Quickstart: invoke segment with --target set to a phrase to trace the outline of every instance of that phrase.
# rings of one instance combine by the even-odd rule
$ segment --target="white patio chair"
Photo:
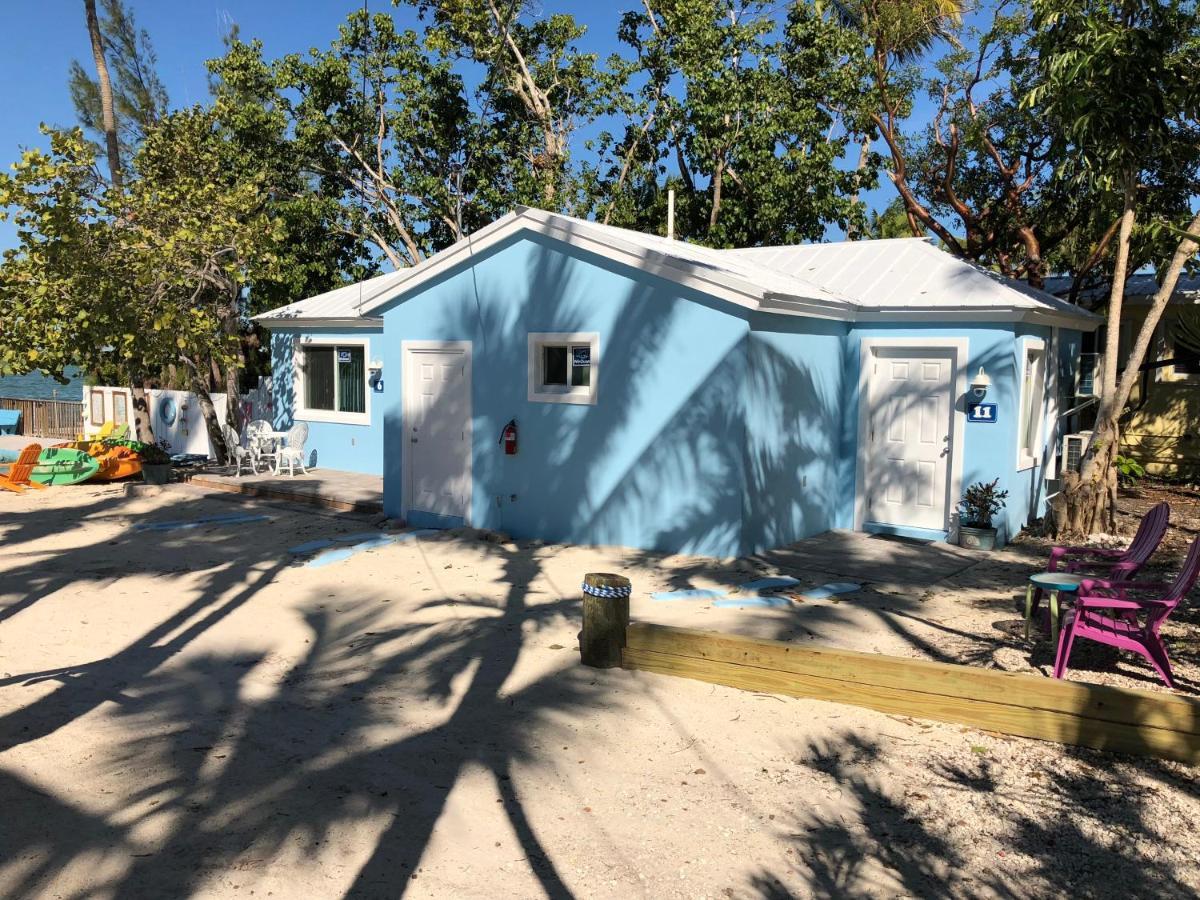
[[[235,463],[235,476],[240,477],[242,466],[246,465],[250,468],[252,474],[257,474],[254,455],[250,450],[242,446],[240,438],[236,430],[226,424],[223,428],[226,445],[230,456]]]
[[[256,470],[260,463],[270,470],[274,468],[276,456],[275,439],[269,436],[273,429],[270,423],[262,419],[249,422],[246,430],[248,447],[254,458],[254,463]]]
[[[304,446],[308,436],[308,425],[304,423],[297,423],[289,430],[285,446],[278,451],[275,474],[282,474],[283,465],[287,465],[290,477],[295,475],[295,466],[299,465],[302,474],[308,475],[304,464],[305,452]]]

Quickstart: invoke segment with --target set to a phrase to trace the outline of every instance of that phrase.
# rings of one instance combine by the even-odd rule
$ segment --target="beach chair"
[[[1053,546],[1046,571],[1051,573],[1060,572],[1071,574],[1093,574],[1111,581],[1132,579],[1158,548],[1167,530],[1170,513],[1169,503],[1161,502],[1149,510],[1143,517],[1130,545],[1123,550],[1073,546]],[[1032,593],[1031,602],[1027,603],[1026,622],[1030,621],[1038,609],[1043,591],[1038,586]]]
[[[21,414],[20,410],[14,409],[0,409],[0,434],[16,435],[19,431]]]
[[[255,456],[251,450],[242,446],[238,432],[226,424],[223,429],[227,449],[230,456],[235,463],[235,475],[240,477],[242,465],[247,465],[251,470],[251,474],[257,474],[257,469],[255,463]]]
[[[42,450],[41,444],[28,444],[20,453],[16,461],[0,468],[6,468],[7,472],[0,472],[0,489],[19,493],[30,487],[37,489],[43,489],[47,486],[31,481],[30,477],[32,470],[37,463]]]
[[[304,448],[308,435],[308,425],[302,422],[294,425],[289,429],[285,447],[281,448],[278,452],[275,474],[281,474],[284,464],[288,466],[289,475],[294,476],[295,472],[295,466],[299,465],[302,474],[308,474],[304,464],[305,452]]]
[[[90,437],[83,433],[77,434],[76,442],[93,441],[102,441],[110,438],[115,426],[112,421],[105,421],[100,427],[97,433]]]
[[[1068,615],[1059,640],[1054,670],[1054,678],[1064,678],[1075,638],[1081,637],[1120,649],[1134,651],[1148,660],[1169,688],[1175,687],[1167,649],[1160,633],[1161,627],[1196,584],[1200,571],[1200,537],[1191,544],[1180,574],[1171,584],[1090,579],[1081,582],[1074,608]]]
[[[104,440],[113,441],[122,441],[129,440],[130,436],[130,427],[127,423],[119,426],[115,426]]]

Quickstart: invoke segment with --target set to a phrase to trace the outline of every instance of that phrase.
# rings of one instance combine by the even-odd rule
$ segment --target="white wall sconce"
[[[978,399],[982,399],[986,395],[991,382],[989,377],[986,373],[983,366],[980,366],[978,372],[971,382],[971,387],[973,395]]]

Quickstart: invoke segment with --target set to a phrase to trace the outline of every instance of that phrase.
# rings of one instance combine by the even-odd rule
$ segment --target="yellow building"
[[[1175,344],[1175,324],[1182,314],[1191,322],[1200,323],[1200,277],[1182,278],[1158,326],[1146,363],[1164,363],[1145,370],[1135,387],[1122,422],[1122,453],[1137,460],[1152,474],[1173,477],[1200,477],[1200,353]],[[1135,275],[1127,285],[1120,340],[1120,368],[1124,367],[1130,348],[1140,330],[1157,284],[1152,275]],[[1085,335],[1076,390],[1077,405],[1086,402],[1102,384],[1104,328],[1091,335]],[[1074,427],[1085,432],[1096,412],[1094,405],[1081,411]]]

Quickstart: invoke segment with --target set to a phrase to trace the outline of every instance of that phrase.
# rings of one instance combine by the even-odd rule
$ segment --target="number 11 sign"
[[[993,423],[997,421],[997,407],[995,403],[970,403],[967,408],[969,422]]]

